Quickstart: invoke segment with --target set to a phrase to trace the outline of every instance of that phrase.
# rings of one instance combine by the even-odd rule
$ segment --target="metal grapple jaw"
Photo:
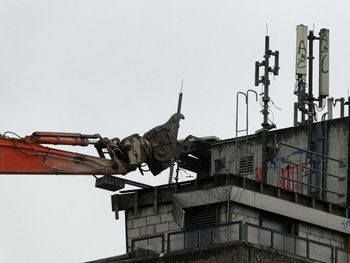
[[[184,115],[176,113],[172,115],[170,119],[164,124],[156,127],[147,132],[142,136],[135,134],[127,137],[121,141],[117,138],[112,139],[104,138],[95,144],[98,153],[101,158],[106,158],[105,154],[109,155],[116,169],[120,166],[120,161],[126,162],[130,171],[140,168],[142,173],[141,165],[147,164],[151,172],[156,175],[170,166],[170,161],[172,158],[176,158],[180,155],[181,147],[176,139],[180,119],[184,119]]]

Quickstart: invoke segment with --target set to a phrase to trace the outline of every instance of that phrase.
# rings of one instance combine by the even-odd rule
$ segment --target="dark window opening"
[[[260,225],[263,227],[269,228],[277,231],[289,234],[297,235],[298,231],[297,226],[298,226],[297,221],[284,216],[272,213],[264,212],[262,212],[260,216]]]
[[[189,208],[185,209],[185,218],[184,227],[186,232],[185,235],[185,248],[193,248],[201,246],[204,246],[212,244],[213,235],[213,231],[209,228],[217,225],[218,219],[218,208],[217,204],[212,204],[210,205],[206,205],[194,207]]]

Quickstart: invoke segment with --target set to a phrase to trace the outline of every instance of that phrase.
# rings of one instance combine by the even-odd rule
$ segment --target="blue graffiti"
[[[343,229],[348,229],[346,228],[350,227],[350,220],[348,219],[349,220],[344,220],[341,224],[343,225]]]
[[[299,150],[298,150],[291,153],[285,157],[278,158],[274,159],[270,159],[268,160],[268,164],[269,168],[274,170],[274,172],[278,172],[279,167],[278,164],[279,162],[287,164],[291,162],[290,158],[293,156],[305,154],[305,159],[304,163],[309,163],[308,156],[305,151]],[[311,167],[314,169],[318,168],[317,167],[317,163],[316,160],[312,160]],[[310,176],[311,174],[315,174],[316,172],[315,170],[310,170],[309,172]]]

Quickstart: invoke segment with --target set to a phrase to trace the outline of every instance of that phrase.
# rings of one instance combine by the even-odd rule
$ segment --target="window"
[[[295,239],[289,237],[284,234],[289,234],[296,235],[297,231],[297,221],[284,216],[271,213],[263,212],[260,218],[260,222],[261,226],[278,231],[273,233],[272,237],[272,241],[267,235],[263,238],[262,242],[267,243],[271,242],[274,249],[285,251],[291,253],[295,253],[296,246]]]
[[[297,233],[297,222],[294,220],[284,216],[276,214],[266,212],[262,212],[260,216],[260,225],[264,227],[279,231],[284,233],[296,235]]]

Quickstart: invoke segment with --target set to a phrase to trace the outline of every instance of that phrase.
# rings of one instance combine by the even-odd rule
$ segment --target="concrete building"
[[[116,215],[121,211],[125,211],[127,255],[97,260],[93,262],[340,262],[350,262],[350,230],[349,207],[350,202],[349,183],[349,118],[340,118],[312,124],[312,133],[307,125],[277,130],[268,132],[267,147],[267,172],[263,175],[262,140],[260,134],[225,140],[214,140],[207,155],[198,158],[197,175],[195,180],[145,189],[126,191],[112,196],[112,208]],[[311,141],[313,151],[308,150]]]
[[[262,112],[263,118],[262,129],[248,136],[248,116],[246,120],[246,129],[238,130],[238,103],[239,95],[244,96],[248,114],[248,96],[251,92],[258,100],[258,93],[253,90],[237,93],[236,110],[236,138],[224,140],[213,138],[205,140],[206,144],[190,156],[180,156],[180,166],[197,174],[196,180],[131,191],[125,191],[112,196],[112,209],[118,218],[119,211],[125,211],[127,255],[99,260],[94,262],[271,262],[324,262],[337,263],[350,262],[350,221],[349,217],[350,197],[349,163],[350,145],[350,109],[348,117],[344,118],[344,105],[350,106],[350,100],[328,98],[328,112],[323,114],[321,122],[313,122],[316,118],[315,108],[324,106],[325,100],[329,95],[329,29],[321,29],[318,37],[304,25],[298,25],[297,29],[296,56],[296,84],[294,92],[298,99],[294,106],[294,127],[272,131],[276,126],[269,121],[269,75],[279,75],[279,52],[270,50],[269,36],[265,37],[264,61],[255,63],[255,86],[263,84],[262,103]],[[319,91],[317,99],[313,95],[313,45],[315,40],[320,40]],[[341,118],[332,120],[332,108],[338,100],[341,105]],[[246,130],[246,136],[238,137],[238,133]],[[274,66],[268,61],[274,56]],[[264,75],[260,76],[261,66],[264,70]],[[307,57],[307,45],[310,51]]]

